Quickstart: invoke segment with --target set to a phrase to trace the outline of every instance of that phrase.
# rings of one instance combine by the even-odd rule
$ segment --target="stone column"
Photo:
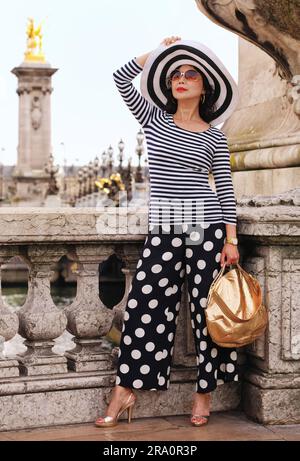
[[[0,378],[8,378],[16,376],[19,376],[19,372],[18,361],[14,359],[6,358],[2,350],[4,346],[4,341],[7,341],[11,339],[17,334],[18,330],[19,323],[17,314],[13,312],[9,306],[7,306],[2,297],[1,292],[1,268],[2,264],[6,263],[11,257],[15,256],[15,248],[2,246],[0,249]]]
[[[268,327],[264,335],[246,347],[248,362],[244,375],[243,392],[242,398],[244,410],[248,416],[264,424],[285,424],[300,423],[300,290],[300,217],[299,206],[280,206],[254,207],[250,210],[245,207],[245,211],[240,214],[239,237],[245,251],[243,267],[258,278],[262,287],[264,295],[263,301],[268,309],[269,317]]]
[[[56,307],[52,299],[50,292],[50,278],[52,273],[51,268],[64,253],[64,249],[62,246],[42,245],[36,246],[31,244],[26,252],[22,256],[30,266],[28,294],[25,304],[18,312],[20,325],[19,332],[26,340],[24,344],[29,348],[23,355],[18,356],[20,367],[24,374],[29,375],[38,375],[64,373],[67,372],[67,362],[65,357],[58,355],[51,351],[54,344],[54,339],[58,337],[64,332],[67,322],[64,312]]]
[[[32,200],[30,187],[34,181],[41,190],[40,195],[42,199],[48,185],[49,176],[44,170],[44,165],[48,162],[49,156],[52,151],[51,140],[51,111],[52,77],[57,70],[48,63],[32,62],[23,62],[21,65],[12,69],[12,73],[17,76],[18,82],[17,93],[19,97],[19,132],[18,155],[17,164],[13,173],[14,178],[17,180],[17,195],[23,200]]]
[[[111,368],[111,360],[110,353],[103,346],[103,342],[102,338],[109,332],[113,318],[113,312],[104,305],[99,296],[99,264],[114,253],[114,247],[100,243],[96,245],[76,245],[76,252],[69,253],[70,258],[77,261],[78,265],[77,276],[77,292],[76,297],[73,303],[65,308],[65,313],[68,319],[67,330],[75,336],[73,340],[77,346],[73,349],[65,352],[68,362],[69,369],[79,372],[105,370]]]

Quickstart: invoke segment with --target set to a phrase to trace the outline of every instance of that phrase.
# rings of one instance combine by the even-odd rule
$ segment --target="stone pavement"
[[[208,425],[201,427],[195,427],[190,424],[188,415],[152,418],[133,418],[129,425],[126,420],[121,420],[117,426],[110,428],[97,428],[92,423],[68,426],[64,426],[5,432],[0,432],[0,441],[126,441],[242,441],[300,441],[300,424],[288,425],[265,425],[259,424],[247,418],[243,412],[237,411],[227,411],[225,412],[212,412]]]

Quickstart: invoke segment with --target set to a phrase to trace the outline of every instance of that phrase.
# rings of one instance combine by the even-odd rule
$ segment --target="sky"
[[[131,59],[157,48],[165,37],[174,35],[204,43],[218,56],[238,83],[238,36],[214,23],[201,13],[194,0],[84,0],[11,0],[7,2],[0,0],[2,14],[0,18],[1,61],[0,72],[0,162],[6,165],[14,165],[17,161],[18,131],[18,112],[17,77],[10,71],[23,62],[26,45],[27,18],[34,17],[35,27],[42,21],[43,49],[47,61],[58,71],[52,77],[51,113],[52,151],[56,164],[85,165],[108,149],[109,145],[113,146],[115,163],[118,164],[118,143],[122,137],[125,144],[123,165],[127,165],[128,157],[132,158],[132,165],[137,165],[136,138],[140,126],[129,110],[119,94],[112,77],[112,73]],[[140,74],[132,82],[140,91]],[[142,166],[146,155],[146,151],[142,158]]]

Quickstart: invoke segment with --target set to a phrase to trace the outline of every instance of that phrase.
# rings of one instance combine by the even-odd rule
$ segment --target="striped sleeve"
[[[145,127],[152,119],[156,107],[148,101],[135,87],[131,81],[144,69],[138,63],[135,56],[127,63],[122,66],[113,73],[113,77],[118,90],[130,110],[142,127]]]
[[[227,138],[223,131],[222,134],[218,141],[214,154],[212,166],[212,171],[216,188],[216,192],[221,205],[224,223],[237,225],[237,221],[236,200],[234,192],[233,183],[231,174],[230,155]]]

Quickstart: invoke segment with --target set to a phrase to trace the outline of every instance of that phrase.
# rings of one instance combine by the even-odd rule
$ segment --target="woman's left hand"
[[[230,243],[225,243],[221,253],[221,258],[220,263],[222,267],[225,263],[226,265],[235,264],[239,261],[239,254],[237,246]]]

